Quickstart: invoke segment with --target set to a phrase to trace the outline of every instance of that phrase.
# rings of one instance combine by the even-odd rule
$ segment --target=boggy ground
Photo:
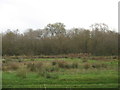
[[[74,58],[76,57],[71,58],[67,57],[68,58],[59,58],[55,57],[57,58],[26,58],[28,59],[24,58],[22,60],[16,59],[4,59],[3,61],[3,65],[2,69],[3,71],[2,75],[3,77],[2,81],[3,85],[3,88],[45,88],[43,87],[50,88],[117,88],[118,86],[118,60],[115,58],[110,58],[106,59],[99,57],[100,58],[95,57],[89,58]]]

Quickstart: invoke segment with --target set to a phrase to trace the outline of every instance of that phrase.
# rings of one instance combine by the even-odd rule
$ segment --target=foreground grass
[[[59,71],[55,72],[50,72],[52,75],[56,74],[60,77],[55,79],[53,78],[46,78],[41,76],[35,72],[27,72],[27,77],[23,78],[16,75],[17,72],[15,71],[3,72],[3,88],[45,88],[43,87],[50,88],[117,88],[118,86],[118,79],[117,64],[118,66],[117,61],[100,61],[90,60],[86,63],[104,63],[109,66],[107,68],[95,69],[92,68],[86,69],[80,67],[76,69],[60,69]],[[68,60],[66,61],[72,62],[73,60],[79,62],[77,63],[83,64],[83,62],[79,59],[64,59],[63,57],[63,60]],[[51,60],[50,58],[50,60],[49,63]]]
[[[84,71],[84,73],[69,75],[71,74],[63,74],[59,75],[59,79],[47,79],[43,77],[39,77],[36,73],[28,73],[27,77],[25,78],[17,77],[15,73],[5,72],[3,74],[3,88],[4,88],[8,87],[7,88],[11,87],[13,88],[17,88],[21,87],[20,88],[24,87],[28,88],[29,86],[29,88],[36,87],[36,88],[41,87],[41,88],[43,87],[47,87],[51,88],[56,87],[63,87],[61,88],[72,87],[70,88],[74,87],[78,88],[80,87],[84,88],[88,87],[90,88],[91,86],[91,88],[95,87],[100,88],[111,88],[109,87],[113,88],[117,87],[117,79],[118,81],[117,73],[114,71],[101,71],[99,72],[97,71],[93,73],[91,72],[87,72],[87,75]]]

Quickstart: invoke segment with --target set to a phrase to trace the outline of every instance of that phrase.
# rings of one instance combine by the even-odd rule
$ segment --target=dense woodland
[[[29,29],[23,33],[19,33],[19,30],[15,30],[15,31],[8,30],[4,33],[2,33],[2,50],[3,48],[2,54],[5,55],[46,55],[53,55],[75,53],[89,53],[93,55],[117,55],[118,53],[118,33],[112,30],[109,30],[109,28],[106,24],[102,23],[98,23],[91,25],[90,29],[78,28],[74,28],[67,30],[65,29],[65,25],[62,23],[56,23],[52,24],[48,24],[44,29],[36,29],[38,30]]]

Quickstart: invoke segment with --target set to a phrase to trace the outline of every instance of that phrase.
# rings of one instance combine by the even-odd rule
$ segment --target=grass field
[[[50,58],[46,59],[47,58],[39,58],[37,59],[23,59],[22,62],[19,62],[15,60],[10,61],[3,63],[3,76],[2,78],[3,88],[46,88],[44,87],[49,88],[117,88],[118,86],[118,61],[117,59],[105,60],[97,60],[74,58],[53,58],[55,59]]]

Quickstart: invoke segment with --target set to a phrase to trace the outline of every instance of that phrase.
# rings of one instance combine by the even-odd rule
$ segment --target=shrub
[[[87,62],[87,59],[83,59],[82,62]]]
[[[92,65],[92,67],[97,69],[102,68],[107,68],[107,65],[102,63],[103,64],[95,63]]]
[[[35,71],[34,63],[28,63],[27,66],[27,68],[31,71]]]
[[[63,61],[58,61],[58,66],[61,68],[69,68],[69,66],[67,62]]]
[[[107,68],[107,64],[103,64],[102,62],[101,67],[103,68]]]
[[[43,70],[38,72],[38,76],[39,75],[43,77],[48,78],[57,79],[58,78],[58,74],[51,73],[45,69],[43,69]]]
[[[6,59],[2,59],[2,63],[6,63]]]
[[[16,72],[16,76],[18,76],[22,78],[26,78],[27,76],[27,70],[25,69],[20,69]]]
[[[113,59],[117,59],[117,56],[113,56]]]
[[[58,63],[58,67],[63,68],[69,69],[72,68],[78,68],[78,63],[76,62],[70,63],[63,61],[59,61]]]
[[[40,72],[39,70],[38,75],[45,77],[46,77],[46,73],[48,73],[44,70],[41,71]]]
[[[72,64],[65,64],[64,67],[65,68],[69,69],[72,68]]]
[[[91,66],[94,68],[101,68],[101,65],[96,63]]]
[[[19,69],[19,65],[16,63],[11,63],[10,65],[10,69],[15,70]]]
[[[59,69],[59,67],[58,66],[54,66],[52,67],[51,65],[50,67],[46,67],[45,70],[48,72],[52,72],[60,70]]]
[[[56,65],[57,64],[57,60],[53,60],[55,61],[52,61],[52,65]]]
[[[78,68],[78,63],[77,62],[73,62],[72,64],[72,68]]]
[[[35,63],[34,65],[36,69],[37,70],[38,70],[42,69],[43,63],[41,62],[37,62],[39,63]]]
[[[9,63],[5,64],[2,65],[2,70],[5,71],[11,70],[15,70],[19,69],[19,64],[14,62],[13,63]]]
[[[8,69],[8,67],[6,66],[2,66],[2,70],[5,71],[9,70]]]
[[[92,66],[88,63],[85,63],[83,67],[85,68],[83,69],[88,69]]]
[[[37,62],[39,63],[29,63],[27,64],[27,68],[31,71],[40,71],[38,70],[42,69],[43,63],[41,62]]]
[[[104,64],[95,63],[91,66],[94,68],[98,68],[97,69],[101,68],[105,68],[108,67]]]
[[[12,61],[12,59],[7,58],[3,60],[2,59],[2,63],[7,63]]]
[[[78,63],[77,62],[69,63],[65,61],[60,61],[56,60],[52,62],[52,65],[57,65],[58,63],[58,67],[63,68],[68,68],[66,69],[73,68],[78,68]]]
[[[58,74],[51,73],[47,73],[46,76],[46,78],[57,79],[59,78]]]
[[[15,62],[10,62],[12,63],[6,63],[2,64],[2,70],[5,71],[11,70],[15,70],[19,69],[19,64]]]

